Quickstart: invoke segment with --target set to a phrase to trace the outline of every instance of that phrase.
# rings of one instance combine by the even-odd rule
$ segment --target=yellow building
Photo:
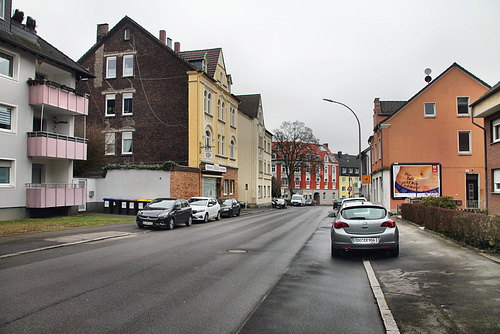
[[[188,72],[189,80],[188,90],[189,102],[189,166],[201,168],[202,184],[202,192],[203,196],[222,197],[237,197],[238,181],[238,134],[237,113],[239,101],[231,92],[231,76],[227,74],[221,47],[213,49],[180,52],[179,55],[199,70]]]

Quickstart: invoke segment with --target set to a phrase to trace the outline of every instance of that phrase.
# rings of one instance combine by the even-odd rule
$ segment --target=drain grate
[[[227,253],[234,254],[243,254],[248,252],[247,250],[239,249],[233,249],[229,250],[226,250]]]

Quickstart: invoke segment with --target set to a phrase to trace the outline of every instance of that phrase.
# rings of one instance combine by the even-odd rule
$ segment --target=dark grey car
[[[173,229],[175,225],[185,224],[187,226],[192,226],[192,210],[188,202],[184,199],[170,198],[157,198],[152,201],[143,209],[139,211],[136,218],[136,222],[139,228],[151,227],[154,228],[165,228],[169,230]]]
[[[236,199],[232,198],[218,198],[217,201],[219,202],[221,210],[220,209],[221,215],[222,216],[232,217],[235,216],[239,216],[241,212],[241,206],[239,202]]]

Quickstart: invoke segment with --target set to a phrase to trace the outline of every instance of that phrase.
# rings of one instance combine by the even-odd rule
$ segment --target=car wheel
[[[208,223],[209,219],[208,217],[208,213],[206,214],[205,215],[203,222],[204,220],[204,223]]]
[[[334,248],[332,243],[331,248],[331,255],[333,258],[338,257],[342,256],[341,255],[341,250],[337,249]]]
[[[240,216],[241,210],[242,209],[239,209],[236,215],[236,216]]]
[[[392,257],[398,257],[399,255],[399,245],[394,249],[389,250],[389,256]]]
[[[140,224],[137,224],[138,228],[140,229],[144,229],[145,228],[144,225]]]
[[[220,210],[219,212],[218,210],[217,215],[215,219],[218,221],[220,218]]]
[[[192,225],[192,218],[191,214],[188,218],[187,223],[186,221],[186,226],[188,227]]]
[[[167,222],[166,229],[168,230],[172,230],[174,227],[175,223],[173,218],[170,218]]]
[[[234,216],[234,212],[232,208],[229,212],[229,217],[233,217]]]

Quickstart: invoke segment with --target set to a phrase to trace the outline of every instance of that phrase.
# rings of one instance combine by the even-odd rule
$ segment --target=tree
[[[281,180],[275,179],[277,178],[273,176],[272,179],[272,197],[275,198],[279,198],[282,196],[281,191],[282,183],[281,185]]]
[[[107,164],[106,160],[103,154],[105,146],[104,134],[98,124],[90,121],[87,125],[85,133],[87,141],[87,160],[80,161],[78,160],[74,162],[74,176],[81,176],[89,172],[93,172],[102,171],[102,167]],[[75,133],[83,137],[83,129],[77,128]]]
[[[293,179],[296,168],[312,167],[314,175],[317,169],[316,166],[323,164],[318,153],[318,139],[314,136],[311,128],[305,126],[305,124],[299,121],[291,122],[286,121],[281,124],[280,128],[274,130],[273,141],[273,151],[276,155],[276,160],[280,160],[285,168],[285,173],[288,180],[288,187],[290,191],[290,196],[293,195],[294,181]]]

